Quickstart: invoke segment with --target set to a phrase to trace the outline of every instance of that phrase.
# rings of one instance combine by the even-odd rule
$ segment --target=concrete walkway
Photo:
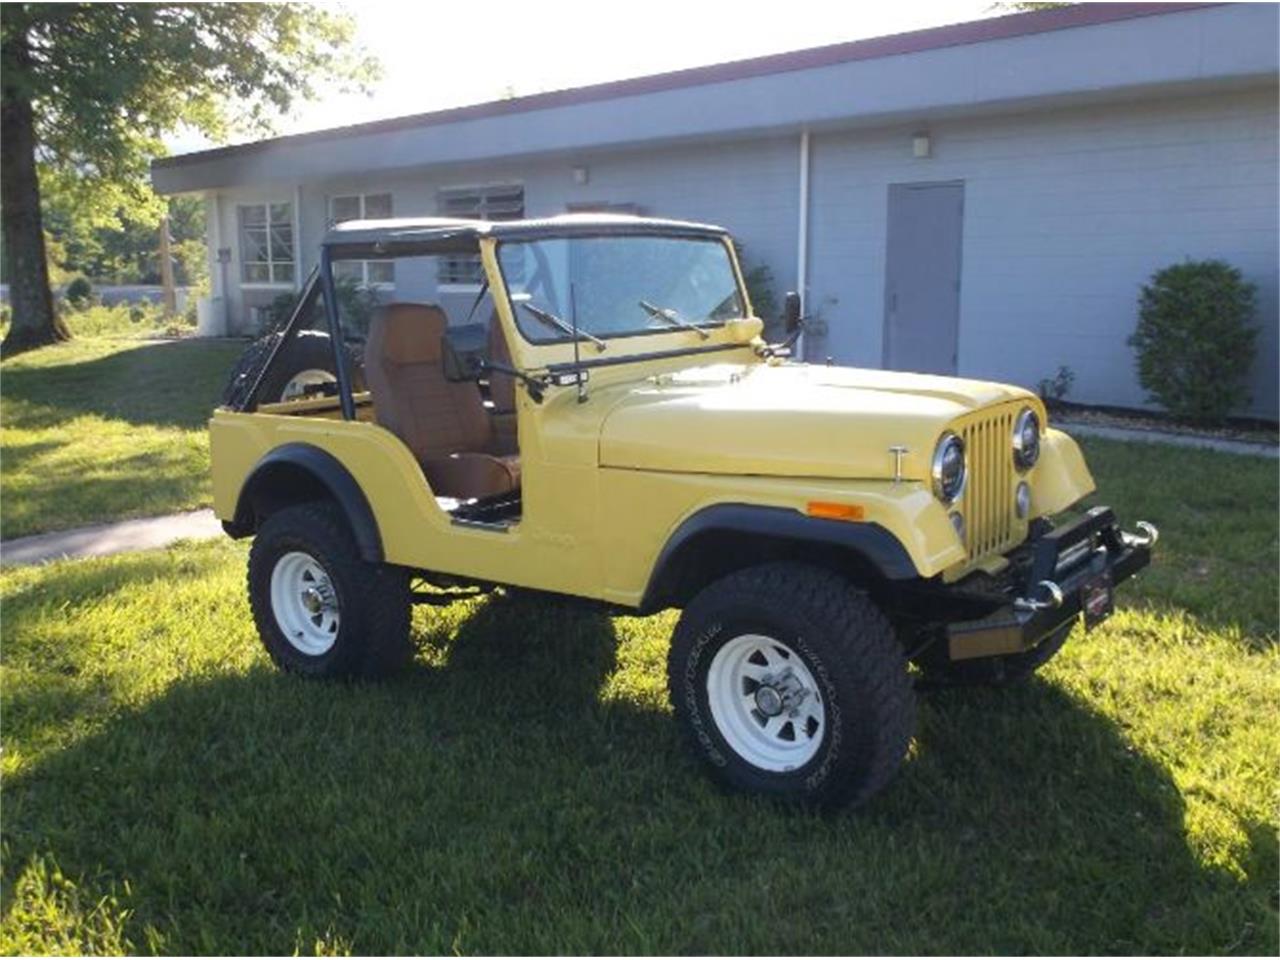
[[[1071,435],[1160,444],[1207,449],[1228,453],[1276,459],[1280,457],[1280,447],[1270,444],[1196,436],[1158,431],[1104,426],[1074,422],[1058,418],[1053,420],[1051,425],[1059,428]]]
[[[9,566],[30,564],[71,557],[103,556],[123,552],[162,547],[183,539],[206,539],[223,534],[220,523],[209,508],[185,513],[96,525],[26,537],[0,542],[0,565]]]

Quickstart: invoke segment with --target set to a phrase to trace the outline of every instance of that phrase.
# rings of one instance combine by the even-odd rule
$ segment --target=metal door
[[[959,182],[894,184],[889,187],[887,232],[884,347],[883,364],[888,369],[953,375],[957,369],[964,184]]]

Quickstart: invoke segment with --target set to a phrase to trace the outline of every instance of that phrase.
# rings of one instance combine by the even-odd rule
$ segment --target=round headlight
[[[962,440],[954,434],[948,432],[941,437],[934,451],[931,471],[934,493],[943,502],[949,504],[955,502],[960,496],[963,490],[966,477],[965,448]]]
[[[1037,462],[1040,452],[1040,418],[1031,408],[1024,408],[1015,419],[1012,440],[1013,455],[1015,466],[1022,471],[1029,470]]]

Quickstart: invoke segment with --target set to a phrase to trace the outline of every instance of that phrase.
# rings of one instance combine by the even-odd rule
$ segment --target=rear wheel
[[[914,698],[903,655],[888,621],[869,598],[838,576],[820,568],[780,562],[735,573],[707,587],[684,611],[673,638],[667,670],[673,706],[693,749],[717,781],[731,788],[827,807],[864,802],[889,782],[906,752],[914,727]]]
[[[272,514],[258,530],[249,557],[248,584],[250,603],[260,636],[271,659],[283,670],[316,677],[383,676],[405,665],[413,652],[409,641],[410,603],[407,574],[399,568],[363,561],[343,516],[333,504],[313,503],[286,508]]]

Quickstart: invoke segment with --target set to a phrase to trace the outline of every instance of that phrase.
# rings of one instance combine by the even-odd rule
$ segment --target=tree
[[[1017,13],[1032,12],[1070,7],[1077,4],[1069,2],[995,2],[987,9],[992,12],[1011,13]]]
[[[50,271],[59,270],[63,276],[81,274],[98,281],[128,284],[153,284],[161,282],[157,240],[160,221],[166,211],[163,201],[140,208],[135,205],[125,205],[103,216],[90,216],[83,205],[50,186],[42,179],[42,206]],[[205,236],[205,206],[202,198],[195,196],[174,196],[167,202],[176,283],[181,286],[197,286],[207,279]]]
[[[13,320],[0,352],[9,353],[70,337],[70,332],[54,312],[46,261],[41,204],[41,185],[69,195],[104,217],[117,216],[122,206],[141,210],[160,202],[149,190],[147,178],[149,159],[165,153],[161,136],[184,125],[220,142],[233,132],[269,132],[274,119],[289,110],[295,100],[315,98],[317,77],[342,88],[365,87],[377,74],[377,63],[350,44],[355,28],[350,17],[306,4],[9,3],[0,7],[0,214]]]

